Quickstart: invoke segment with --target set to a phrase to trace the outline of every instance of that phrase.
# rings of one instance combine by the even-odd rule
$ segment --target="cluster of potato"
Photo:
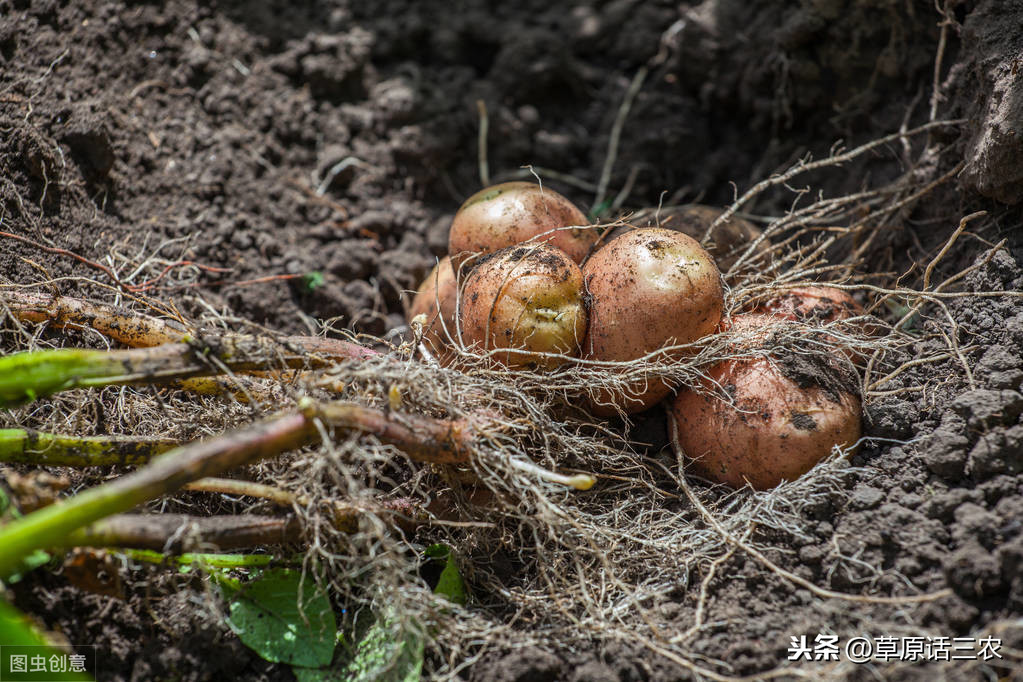
[[[821,286],[792,290],[746,314],[722,320],[724,301],[720,263],[730,264],[761,232],[744,220],[732,219],[707,251],[696,240],[721,212],[697,205],[665,217],[661,227],[618,230],[601,238],[579,209],[559,193],[530,183],[514,182],[488,187],[469,198],[454,216],[449,235],[449,253],[421,284],[408,315],[422,325],[423,341],[443,364],[453,358],[453,343],[487,353],[506,366],[552,369],[574,358],[626,363],[659,353],[681,360],[699,339],[728,327],[756,328],[787,320],[830,322],[860,313],[854,301],[841,290]],[[854,389],[839,391],[801,384],[783,373],[769,358],[726,360],[707,370],[706,386],[681,389],[667,405],[674,425],[673,444],[692,459],[694,470],[714,482],[765,489],[803,474],[838,445],[852,446],[860,435],[860,405]],[[588,408],[597,415],[642,412],[668,397],[676,387],[652,378],[621,392],[595,391]],[[732,400],[725,402],[709,390],[724,388]]]

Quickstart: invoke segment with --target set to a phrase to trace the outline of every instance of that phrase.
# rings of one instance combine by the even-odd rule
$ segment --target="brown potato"
[[[500,250],[483,259],[471,272],[464,285],[460,310],[462,341],[467,346],[474,346],[479,350],[510,349],[495,356],[507,366],[552,368],[564,363],[564,358],[544,357],[544,353],[577,356],[586,331],[587,313],[583,298],[583,279],[581,270],[566,253],[547,244],[525,244]]]
[[[864,310],[846,290],[822,285],[812,285],[784,290],[765,302],[757,306],[756,310],[803,322],[829,323],[834,321],[852,318],[863,314]]]
[[[772,348],[773,327],[794,322],[776,313],[752,312],[721,321],[721,330],[736,333],[736,340],[729,346],[733,352],[747,352],[762,347],[774,354],[769,357],[738,358],[722,361],[708,370],[700,388],[683,388],[667,407],[673,425],[672,441],[677,451],[692,459],[692,470],[704,478],[738,488],[748,484],[759,490],[772,488],[783,480],[794,480],[829,454],[834,445],[853,446],[861,434],[861,408],[858,379],[850,367],[832,357]],[[723,389],[731,401],[711,392]]]
[[[859,398],[853,393],[820,386],[802,388],[769,358],[726,360],[709,370],[702,391],[684,388],[669,405],[669,416],[673,423],[672,441],[675,448],[691,460],[690,470],[704,478],[736,488],[749,485],[758,490],[771,489],[784,480],[795,480],[828,455],[834,445],[853,446],[861,436],[861,406]],[[734,405],[710,392],[714,381],[730,395]]]
[[[701,241],[707,229],[724,211],[724,209],[698,204],[690,204],[657,211],[649,208],[637,214],[633,220],[638,225],[647,225],[677,231]],[[745,219],[734,216],[714,230],[705,246],[706,250],[711,254],[722,273],[727,273],[752,242],[762,235],[762,230]],[[614,229],[605,239],[612,239],[636,228],[629,225],[623,225]],[[767,253],[771,245],[768,240],[762,240],[756,249],[757,253]]]
[[[594,254],[584,265],[583,272],[590,301],[590,324],[584,347],[584,358],[605,361],[632,361],[664,347],[691,343],[714,331],[720,321],[723,305],[723,291],[718,270],[709,254],[692,238],[672,230],[651,228],[631,231],[615,239]],[[671,387],[662,381],[655,380],[630,388],[625,404],[616,405],[628,413],[641,411],[653,405],[669,393]],[[611,404],[595,404],[592,409],[600,415],[615,411]],[[595,403],[612,403],[612,397],[601,393]]]
[[[850,319],[864,314],[864,310],[847,291],[838,288],[821,285],[808,285],[784,290],[754,308],[754,312],[812,325],[822,325],[838,321]],[[857,321],[856,330],[861,333],[871,335],[881,330],[878,326],[865,321]],[[860,363],[864,358],[861,354],[846,346],[839,350],[854,363]],[[830,336],[825,339],[838,345],[838,340]]]
[[[422,340],[444,365],[450,353],[450,339],[456,338],[456,325],[457,285],[450,258],[442,258],[421,284],[414,298],[408,313],[408,322],[421,314],[427,316],[424,324]]]
[[[550,189],[529,182],[509,182],[492,186],[479,191],[464,202],[454,218],[449,232],[449,251],[457,268],[472,254],[484,254],[532,240],[547,242],[567,253],[577,265],[588,255],[598,236],[595,230],[588,227],[589,222],[581,211],[565,197]]]
[[[718,332],[731,332],[738,336],[740,340],[730,345],[731,349],[739,350],[762,345],[768,341],[771,331],[770,326],[784,323],[790,321],[789,318],[757,310],[752,312],[738,314],[731,318],[722,318],[718,328]]]

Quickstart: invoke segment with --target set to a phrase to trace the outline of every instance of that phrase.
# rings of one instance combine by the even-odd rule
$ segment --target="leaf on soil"
[[[220,581],[230,602],[230,614],[227,619],[228,625],[246,645],[267,661],[284,663],[311,668],[328,665],[332,659],[337,640],[337,624],[329,599],[311,576],[302,577],[302,571],[289,569],[269,569],[254,580],[244,584],[236,591],[225,581]]]
[[[425,647],[425,637],[410,624],[401,624],[392,612],[385,612],[373,618],[370,625],[354,638],[356,642],[349,660],[340,667],[314,670],[292,667],[299,682],[338,682],[342,681],[363,682],[418,682],[421,678]],[[466,598],[465,588],[451,549],[444,544],[436,544],[426,548],[426,558],[445,563],[434,592],[457,604],[464,605]]]
[[[434,592],[446,597],[449,601],[461,605],[466,604],[466,597],[465,588],[452,551],[447,545],[435,544],[426,549],[426,555],[432,559],[441,560],[445,563]]]
[[[312,271],[302,275],[302,284],[306,291],[311,292],[321,287],[324,283],[325,279],[323,273],[318,271]]]
[[[375,620],[358,641],[352,658],[344,668],[342,679],[358,682],[419,682],[422,670],[424,651],[424,640],[420,633],[403,629],[400,623],[394,622],[393,618],[383,617]]]

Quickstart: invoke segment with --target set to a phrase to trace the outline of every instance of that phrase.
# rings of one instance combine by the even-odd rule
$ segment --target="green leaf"
[[[284,663],[311,668],[323,667],[331,662],[336,644],[337,623],[329,600],[311,576],[302,577],[302,571],[288,569],[268,569],[254,580],[239,586],[237,591],[224,581],[219,581],[230,600],[230,614],[227,620],[228,625],[246,645],[267,661]]]
[[[19,582],[25,574],[39,567],[48,563],[51,559],[51,555],[42,550],[35,550],[24,558],[16,571],[6,576],[1,576],[7,584],[13,584]]]
[[[347,674],[345,670],[338,668],[331,667],[325,668],[305,668],[297,666],[293,666],[292,671],[296,678],[297,682],[348,682]]]
[[[411,630],[403,630],[402,625],[387,616],[375,619],[366,631],[359,637],[351,659],[343,670],[343,679],[353,682],[418,682],[421,676],[424,652],[424,643],[421,635]]]
[[[354,654],[345,669],[346,678],[362,682],[377,680],[388,682],[418,682],[421,676],[424,656],[424,636],[413,627],[403,627],[393,615],[385,613],[375,619],[368,629],[358,639]],[[457,604],[464,604],[466,599],[465,588],[451,549],[443,544],[436,544],[426,548],[425,557],[445,563],[434,592]]]
[[[415,623],[401,623],[393,610],[386,609],[377,615],[365,610],[361,615],[369,616],[369,624],[361,627],[352,639],[355,643],[347,660],[339,665],[317,669],[292,666],[298,682],[419,682],[422,675],[425,647],[424,635],[415,628]],[[464,605],[466,601],[465,587],[451,548],[443,544],[433,544],[426,549],[425,557],[437,562],[443,562],[443,568],[434,592],[457,604]]]
[[[312,271],[302,275],[302,284],[305,290],[311,292],[320,287],[324,284],[325,278],[322,272],[316,271]]]
[[[434,590],[435,593],[446,597],[449,601],[461,605],[466,604],[466,594],[464,584],[455,560],[454,554],[448,546],[443,544],[436,544],[427,548],[426,555],[431,558],[444,561],[444,566]]]
[[[0,598],[0,641],[3,645],[24,646],[47,645],[45,639],[31,626],[27,617],[4,600]]]

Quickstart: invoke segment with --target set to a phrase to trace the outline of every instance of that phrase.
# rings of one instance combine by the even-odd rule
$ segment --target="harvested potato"
[[[467,346],[474,346],[479,350],[509,349],[495,356],[507,366],[553,368],[563,363],[565,358],[547,357],[542,354],[578,355],[586,332],[587,314],[583,298],[583,276],[579,268],[568,255],[559,249],[540,243],[505,248],[486,257],[472,270],[464,285],[460,310],[462,341]]]
[[[830,358],[780,351],[773,357],[740,358],[725,360],[709,369],[700,388],[683,388],[671,402],[668,411],[673,424],[672,442],[676,450],[691,460],[690,470],[704,478],[736,488],[749,485],[758,490],[771,489],[784,480],[795,480],[828,455],[836,445],[850,447],[859,440],[861,432],[861,408],[856,377]],[[755,332],[744,342],[752,346],[768,337],[755,335],[756,328],[784,321],[773,315],[742,315],[734,317],[731,329],[738,332]],[[723,389],[729,399],[710,391],[716,387]]]
[[[799,286],[781,291],[756,308],[759,310],[802,322],[814,321],[824,323],[847,319],[863,314],[863,308],[850,296],[848,291],[832,286],[815,284],[808,286]]]
[[[680,232],[700,241],[712,223],[723,213],[724,209],[698,204],[691,204],[655,211],[650,209],[640,212],[632,220],[638,226],[647,225]],[[762,235],[762,230],[746,220],[733,215],[729,220],[717,227],[704,246],[714,259],[721,273],[727,273],[750,244]],[[611,239],[638,228],[631,225],[623,225],[614,229],[605,239]],[[768,240],[762,240],[756,248],[757,253],[767,253],[771,245]]]
[[[847,291],[833,287],[821,285],[808,285],[784,290],[756,307],[755,312],[795,321],[810,325],[822,325],[838,321],[850,319],[864,314],[864,310]],[[855,363],[863,359],[862,355],[851,348],[843,347],[841,353]],[[858,332],[869,335],[877,331],[877,326],[862,321],[856,328]],[[829,342],[839,343],[832,337],[824,337]]]
[[[456,325],[457,285],[450,258],[444,257],[433,269],[421,284],[414,298],[408,314],[409,323],[420,314],[425,315],[422,340],[443,364],[450,354],[450,340],[456,337]]]
[[[664,347],[691,343],[714,331],[720,321],[723,305],[723,291],[718,270],[709,254],[691,237],[671,230],[650,228],[630,231],[618,237],[596,252],[584,265],[583,272],[590,301],[590,324],[584,347],[584,358],[603,361],[632,361]],[[653,405],[669,393],[671,387],[660,379],[630,387],[625,401],[614,401],[610,395],[601,394],[592,409],[599,414],[610,414],[617,406],[628,413],[641,411]]]
[[[479,191],[464,202],[454,217],[449,233],[449,251],[457,268],[473,254],[485,254],[532,240],[549,243],[567,253],[574,262],[580,264],[589,253],[598,236],[595,230],[588,227],[589,222],[581,211],[564,196],[550,189],[529,182],[509,182],[492,186]]]
[[[822,285],[812,285],[784,290],[756,307],[757,310],[803,322],[829,323],[838,320],[843,320],[862,315],[864,310],[846,290]]]

